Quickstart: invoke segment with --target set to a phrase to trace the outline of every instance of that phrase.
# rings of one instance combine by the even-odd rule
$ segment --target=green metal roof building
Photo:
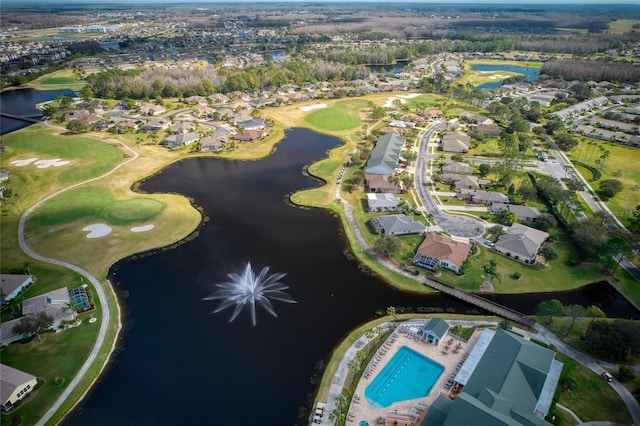
[[[441,395],[433,402],[421,426],[438,426],[475,425],[482,426],[507,425],[520,426],[551,425],[543,419],[548,413],[563,365],[555,359],[555,352],[527,340],[513,333],[498,329],[498,331],[486,330],[482,333],[494,333],[488,345],[479,347],[475,354],[471,353],[470,358],[479,358],[474,369],[458,395],[452,400]]]
[[[398,165],[401,152],[405,142],[404,138],[392,133],[388,133],[379,137],[376,142],[375,146],[370,155],[370,157],[364,170],[367,173],[386,175],[393,175],[395,169]]]

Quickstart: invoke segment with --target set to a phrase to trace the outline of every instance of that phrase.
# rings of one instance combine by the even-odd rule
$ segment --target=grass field
[[[58,129],[45,127],[39,124],[3,136],[3,141],[7,148],[1,159],[0,167],[11,173],[10,185],[14,193],[20,194],[21,202],[25,208],[41,198],[73,183],[99,176],[110,170],[117,164],[122,161],[126,154],[118,147],[112,143],[86,136],[70,136],[62,135]],[[26,160],[25,159],[36,158],[41,160],[58,158],[71,163],[60,167],[52,167],[41,169],[32,164],[18,167],[10,163],[16,160]]]
[[[129,200],[121,201],[115,200],[113,196],[105,187],[84,187],[66,192],[48,202],[34,213],[29,220],[30,224],[41,226],[54,226],[72,222],[84,218],[90,218],[90,220],[104,220],[108,225],[121,226],[127,226],[142,223],[152,219],[165,209],[166,204],[153,198],[139,197]]]
[[[633,25],[640,24],[640,20],[620,19],[609,23],[609,29],[611,33],[616,34],[623,34],[631,32]]]
[[[345,131],[360,128],[362,122],[358,114],[358,110],[363,109],[367,107],[367,101],[361,99],[359,100],[353,100],[339,101],[330,107],[316,110],[312,112],[305,117],[305,121],[310,125],[322,131]]]
[[[627,227],[633,211],[640,202],[640,190],[635,188],[640,186],[640,170],[637,165],[640,160],[640,149],[584,137],[579,137],[579,144],[570,152],[570,158],[589,164],[599,169],[600,165],[595,161],[599,156],[600,151],[599,147],[610,152],[610,156],[604,161],[604,166],[601,170],[602,175],[600,181],[608,179],[616,179],[622,181],[624,189],[613,198],[606,200],[606,204],[612,212]],[[583,167],[578,166],[579,171],[587,181],[591,182],[592,187],[597,191],[600,184],[592,182],[593,174]]]
[[[77,91],[83,88],[86,84],[86,82],[82,80],[76,75],[72,69],[64,69],[42,76],[32,81],[27,85],[39,90],[50,90],[69,89]]]

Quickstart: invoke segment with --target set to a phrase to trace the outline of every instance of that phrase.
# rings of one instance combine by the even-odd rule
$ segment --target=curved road
[[[429,152],[429,147],[431,138],[437,131],[445,128],[445,124],[437,123],[426,130],[419,144],[419,153],[416,161],[415,176],[415,187],[421,201],[426,210],[433,215],[434,220],[438,227],[451,235],[468,238],[475,238],[481,236],[484,231],[485,226],[481,221],[466,217],[448,214],[440,210],[429,191],[429,184],[427,181],[427,166],[429,161],[437,159],[437,155]]]
[[[531,333],[518,328],[518,332],[529,337],[554,345],[556,351],[564,354],[576,360],[599,375],[604,372],[604,368],[615,369],[618,365],[601,361],[580,352],[568,345],[540,324],[535,324],[536,333]],[[365,240],[358,226],[349,203],[341,197],[341,187],[344,168],[339,175],[335,190],[335,197],[343,206],[347,220],[354,233],[361,250],[368,253],[378,262],[382,264],[387,268],[413,279],[417,277],[402,270],[392,263],[380,256]],[[356,351],[366,344],[366,339],[363,335],[347,352],[339,364],[326,401],[328,412],[332,412],[335,407],[335,398],[341,391],[344,384],[345,377],[349,370],[348,364],[355,356]],[[632,416],[634,423],[640,425],[640,405],[628,389],[618,381],[614,379],[610,384],[620,396]],[[428,141],[435,131],[445,127],[441,124],[436,124],[427,130],[420,145],[419,162],[424,163],[420,166],[416,165],[416,186],[426,188],[426,184],[417,179],[418,174],[426,178],[426,161],[430,158],[423,146],[428,147]],[[471,219],[459,218],[471,222],[475,228],[480,222]],[[435,205],[425,188],[426,200],[430,200]],[[440,211],[429,208],[431,212]],[[440,216],[449,216],[444,213]],[[445,220],[445,224],[449,223]]]
[[[119,164],[110,171],[98,177],[94,178],[78,183],[56,192],[40,200],[30,207],[21,217],[18,226],[18,240],[20,248],[29,256],[37,260],[52,264],[57,265],[70,269],[84,277],[93,284],[95,290],[102,308],[102,319],[98,336],[93,348],[91,352],[77,374],[56,401],[37,423],[38,426],[46,424],[67,399],[84,377],[89,369],[96,360],[105,340],[111,318],[108,299],[104,288],[98,279],[82,268],[76,265],[56,259],[40,255],[32,250],[27,244],[24,237],[24,232],[27,216],[47,201],[65,192],[90,182],[96,181],[112,174],[125,165],[137,159],[140,155],[121,141],[117,142],[133,154],[133,157]],[[120,328],[120,324],[118,320],[116,333]]]

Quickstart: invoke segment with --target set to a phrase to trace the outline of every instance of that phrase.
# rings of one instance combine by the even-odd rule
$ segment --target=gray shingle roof
[[[400,214],[392,215],[378,216],[371,219],[370,221],[376,232],[383,232],[389,235],[400,235],[425,232],[426,226],[420,222],[414,221],[413,217]]]
[[[496,250],[510,253],[513,255],[518,255],[524,258],[533,258],[537,253],[543,243],[548,238],[548,233],[519,224],[513,224],[510,228],[506,229],[505,233],[499,238],[494,247]]]

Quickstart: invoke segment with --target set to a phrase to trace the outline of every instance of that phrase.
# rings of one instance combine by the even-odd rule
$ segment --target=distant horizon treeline
[[[540,73],[554,77],[560,77],[569,81],[574,80],[587,81],[592,80],[598,82],[604,81],[619,82],[623,82],[640,81],[640,67],[631,63],[607,60],[569,59],[554,59],[544,63]]]

